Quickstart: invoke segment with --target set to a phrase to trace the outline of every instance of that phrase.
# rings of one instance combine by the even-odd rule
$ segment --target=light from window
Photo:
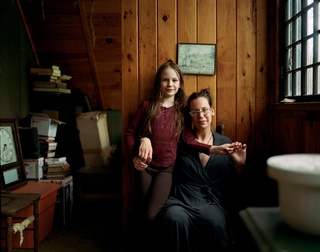
[[[303,101],[305,97],[309,101],[320,101],[320,19],[319,14],[320,4],[319,0],[286,0],[284,12],[285,24],[284,44],[285,50],[285,65],[283,70],[284,76],[284,96],[287,97],[297,99]]]

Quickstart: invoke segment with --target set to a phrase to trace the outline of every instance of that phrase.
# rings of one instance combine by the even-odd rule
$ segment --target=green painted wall
[[[37,64],[23,23],[15,0],[1,0],[0,3],[0,118],[15,118],[19,119],[25,117],[29,112],[29,105],[30,89],[28,81],[28,69]]]

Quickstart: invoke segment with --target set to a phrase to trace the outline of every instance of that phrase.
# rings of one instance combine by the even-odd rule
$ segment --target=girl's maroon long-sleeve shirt
[[[174,106],[167,108],[160,106],[158,116],[153,119],[151,123],[152,135],[150,138],[153,150],[153,156],[150,165],[158,167],[169,167],[174,165],[176,159],[178,143],[178,138],[176,135],[176,129],[174,119]],[[140,138],[142,137],[139,132],[140,123],[146,115],[147,108],[151,103],[148,101],[143,101],[138,108],[134,118],[130,123],[127,131],[125,135],[129,157],[131,161],[135,155],[136,157],[139,151],[134,147],[139,145]],[[186,144],[193,148],[196,148],[200,152],[209,153],[210,145],[203,144],[195,140],[194,136],[190,130],[185,130],[183,134],[183,139]]]

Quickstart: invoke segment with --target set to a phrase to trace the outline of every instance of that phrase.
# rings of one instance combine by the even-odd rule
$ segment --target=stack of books
[[[45,158],[43,169],[43,178],[46,179],[55,180],[59,180],[63,179],[68,176],[71,175],[70,166],[68,162],[67,161],[66,157],[62,157],[58,158]]]
[[[41,157],[42,156],[46,158],[51,158],[55,156],[55,152],[58,143],[56,142],[54,137],[45,137],[39,136],[39,145]]]
[[[33,90],[37,92],[48,92],[63,93],[70,94],[71,90],[67,87],[67,85],[66,81],[70,80],[72,77],[68,75],[62,74],[59,66],[55,65],[52,65],[52,66],[48,68],[44,67],[39,67],[31,68],[30,70],[30,74],[33,84]]]

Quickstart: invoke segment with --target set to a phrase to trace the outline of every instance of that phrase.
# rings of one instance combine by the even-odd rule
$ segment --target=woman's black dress
[[[227,251],[229,242],[228,219],[225,211],[222,206],[220,189],[224,180],[234,169],[234,165],[229,155],[220,155],[212,154],[206,166],[202,167],[198,152],[187,148],[183,143],[179,148],[174,173],[174,182],[172,187],[172,191],[159,217],[159,225],[160,225],[158,237],[160,238],[157,248],[161,251],[167,252],[172,251],[178,252]],[[215,145],[221,145],[227,143],[231,143],[230,139],[213,132]]]

